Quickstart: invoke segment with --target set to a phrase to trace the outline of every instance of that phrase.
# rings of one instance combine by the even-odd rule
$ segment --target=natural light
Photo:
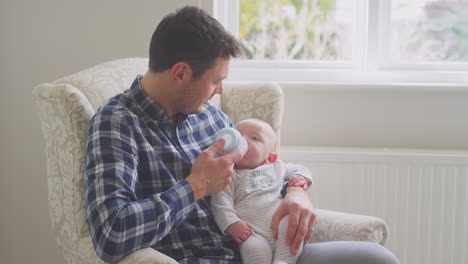
[[[215,15],[223,22],[228,29],[239,37],[244,55],[233,64],[233,71],[241,73],[243,77],[258,80],[296,82],[362,82],[385,83],[468,83],[468,78],[465,74],[468,70],[468,0],[279,0],[227,0],[217,2]]]

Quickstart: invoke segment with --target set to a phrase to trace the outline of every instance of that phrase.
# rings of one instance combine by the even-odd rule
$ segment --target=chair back
[[[33,95],[36,103],[44,137],[46,142],[46,154],[49,208],[50,218],[57,242],[61,248],[68,263],[102,263],[95,252],[88,229],[86,218],[84,182],[83,172],[85,164],[85,157],[88,123],[99,107],[107,102],[109,98],[129,88],[137,74],[145,74],[148,64],[148,59],[142,58],[128,58],[104,63],[57,80],[51,83],[42,84],[34,88]],[[252,85],[245,84],[241,85],[227,85],[222,98],[216,97],[212,100],[213,103],[226,109],[226,113],[235,121],[250,117],[262,119],[270,123],[278,133],[281,125],[282,105],[282,93],[278,86],[273,84],[262,84]],[[249,88],[253,94],[248,93]]]

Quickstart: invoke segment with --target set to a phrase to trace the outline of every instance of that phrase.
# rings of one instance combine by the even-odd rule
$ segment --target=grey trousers
[[[301,254],[296,264],[399,264],[398,259],[386,248],[376,243],[371,242],[351,241],[335,241],[331,242],[309,243],[304,246]],[[215,264],[233,263],[228,261],[209,259],[184,259],[179,261],[179,263],[188,264]],[[254,263],[242,263],[245,264],[256,264]]]
[[[332,242],[309,243],[305,245],[301,254],[296,264],[399,264],[398,260],[394,254],[384,247],[376,243],[359,241],[336,241]]]

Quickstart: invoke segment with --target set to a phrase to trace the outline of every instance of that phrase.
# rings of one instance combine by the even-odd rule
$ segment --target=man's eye
[[[253,135],[252,140],[259,141],[259,138],[254,136]]]

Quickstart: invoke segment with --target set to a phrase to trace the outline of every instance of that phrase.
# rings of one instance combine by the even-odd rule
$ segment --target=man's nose
[[[215,89],[214,93],[217,94],[221,94],[219,95],[223,94],[224,91],[223,84],[221,84]]]

